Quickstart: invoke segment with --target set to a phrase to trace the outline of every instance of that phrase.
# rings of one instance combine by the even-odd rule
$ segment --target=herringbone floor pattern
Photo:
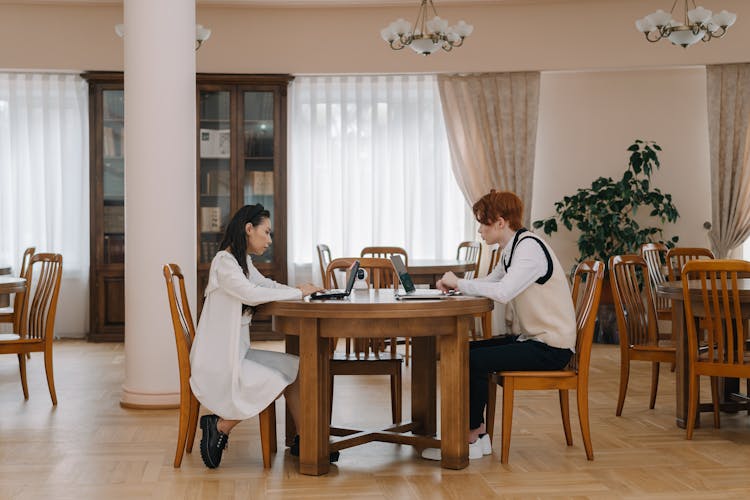
[[[0,499],[235,498],[425,498],[538,498],[561,497],[598,498],[747,498],[750,494],[750,418],[745,413],[722,416],[722,429],[714,431],[710,415],[706,413],[692,443],[685,440],[684,431],[674,425],[674,375],[663,368],[656,410],[648,410],[649,365],[635,364],[622,418],[614,417],[619,358],[616,346],[595,345],[593,357],[590,402],[595,461],[586,461],[572,397],[574,447],[565,446],[555,393],[517,393],[509,466],[500,465],[497,444],[493,456],[474,461],[464,471],[444,471],[435,463],[422,460],[411,447],[374,443],[344,451],[338,464],[324,477],[299,476],[295,461],[281,444],[272,469],[263,470],[257,417],[235,428],[220,468],[212,471],[202,465],[197,442],[193,454],[185,457],[181,469],[172,469],[177,427],[177,411],[138,411],[121,409],[119,403],[124,366],[122,344],[91,344],[80,341],[58,341],[55,345],[55,366],[59,406],[53,409],[46,388],[41,357],[35,354],[29,363],[30,401],[23,402],[16,356],[0,356]],[[341,377],[337,379],[333,422],[349,426],[377,426],[389,422],[388,382],[386,377]],[[283,405],[279,404],[279,441],[283,440]],[[404,390],[408,394],[410,376],[406,370]],[[281,343],[266,343],[264,348],[279,349]],[[408,397],[403,412],[409,414]],[[709,399],[706,385],[703,398]]]

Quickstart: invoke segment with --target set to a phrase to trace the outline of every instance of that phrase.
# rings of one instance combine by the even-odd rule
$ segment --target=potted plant
[[[568,230],[577,229],[580,233],[577,242],[579,253],[578,262],[591,258],[603,261],[606,265],[610,256],[625,254],[637,254],[641,245],[648,242],[657,241],[665,243],[669,248],[673,247],[679,238],[675,236],[668,240],[663,240],[663,223],[675,223],[680,214],[672,201],[672,196],[651,185],[651,174],[660,167],[658,152],[662,150],[659,145],[652,141],[635,140],[628,148],[629,154],[628,166],[621,179],[616,181],[609,177],[600,177],[594,180],[589,188],[579,188],[576,193],[565,197],[555,203],[555,215],[532,222],[535,229],[541,228],[545,234],[550,235],[558,230],[558,221]],[[602,304],[612,303],[611,288],[606,283],[602,290]]]

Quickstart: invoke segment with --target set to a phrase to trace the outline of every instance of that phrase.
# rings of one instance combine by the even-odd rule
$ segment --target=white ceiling
[[[364,6],[415,6],[419,5],[419,0],[195,0],[199,5],[222,6],[252,6],[275,7],[341,7]],[[437,6],[483,4],[512,5],[523,4],[578,3],[596,1],[606,1],[611,2],[620,0],[434,0]],[[87,5],[103,5],[122,4],[122,0],[0,0],[0,4],[21,4],[26,5],[30,4]]]

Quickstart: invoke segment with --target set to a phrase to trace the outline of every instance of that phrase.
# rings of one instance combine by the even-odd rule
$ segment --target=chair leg
[[[482,331],[484,339],[488,339],[492,337],[492,318],[491,311],[483,314],[482,317]]]
[[[710,378],[711,380],[711,392],[713,408],[713,414],[714,426],[717,430],[720,428],[719,393],[719,378],[714,376]]]
[[[275,427],[275,400],[259,414],[262,452],[264,468],[271,468],[271,460],[272,446],[271,442],[272,436],[276,430],[272,430],[272,426]]]
[[[19,368],[23,393],[25,401],[29,399],[26,369],[26,359],[24,354],[18,354]]]
[[[580,424],[586,455],[588,460],[593,460],[593,449],[591,440],[590,427],[588,397],[588,388],[579,386],[577,390],[577,404]]]
[[[402,379],[400,367],[398,365],[398,371],[390,375],[391,391],[391,400],[392,420],[394,424],[400,423],[402,419]]]
[[[277,453],[277,440],[276,417],[276,403],[275,401],[268,407],[270,422],[270,443],[271,453]]]
[[[508,464],[511,435],[514,395],[514,380],[510,377],[504,377],[503,384],[503,401],[502,418],[501,441],[501,464]]]
[[[179,468],[184,454],[187,438],[189,431],[189,422],[191,414],[191,408],[190,394],[181,394],[181,397],[179,413],[178,438],[173,465],[174,468]]]
[[[188,431],[186,449],[187,454],[192,452],[192,451],[195,438],[200,407],[200,403],[191,392],[190,397],[191,402],[190,407],[190,413],[188,425]]]
[[[51,347],[44,351],[44,355],[45,369],[48,386],[51,398],[53,405],[57,405],[57,400],[55,388],[53,372],[53,367],[52,352]]]
[[[689,388],[688,411],[686,416],[687,420],[686,425],[686,439],[692,440],[697,414],[699,384],[700,380],[698,375],[694,375],[691,373],[689,377]]]
[[[329,378],[329,402],[328,415],[329,427],[332,421],[332,412],[334,392],[334,375],[330,373]]]
[[[493,375],[489,375],[488,396],[485,415],[486,414],[485,422],[486,426],[486,431],[492,442],[494,439],[494,428],[496,405],[496,399],[497,385],[493,378]]]
[[[409,367],[410,353],[410,347],[411,341],[410,337],[406,337],[404,341],[405,353],[404,359],[405,365],[405,366]]]
[[[629,358],[624,356],[623,356],[621,360],[620,369],[620,378],[619,391],[616,412],[616,416],[621,416],[623,408],[628,385],[629,373]]]
[[[650,403],[649,408],[654,409],[655,405],[656,397],[658,389],[660,362],[652,362],[652,377],[651,386]]]
[[[562,390],[562,389],[558,391],[559,393],[559,397],[562,421],[567,445],[572,446],[573,444],[571,427],[570,423],[569,400],[568,390]]]

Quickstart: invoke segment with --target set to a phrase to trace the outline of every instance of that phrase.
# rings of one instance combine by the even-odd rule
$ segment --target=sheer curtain
[[[29,246],[35,246],[38,252],[54,252],[63,254],[64,275],[56,325],[57,332],[82,334],[86,331],[89,256],[88,99],[86,82],[74,74],[0,73],[0,265],[11,265],[16,273],[23,250]]]
[[[458,243],[472,237],[473,228],[469,210],[452,174],[447,139],[436,79],[433,75],[383,75],[379,76],[340,76],[296,77],[291,87],[288,192],[289,228],[289,265],[290,283],[313,279],[320,283],[315,244],[328,243],[334,257],[358,256],[363,247],[371,245],[403,246],[412,258],[454,258]]]

